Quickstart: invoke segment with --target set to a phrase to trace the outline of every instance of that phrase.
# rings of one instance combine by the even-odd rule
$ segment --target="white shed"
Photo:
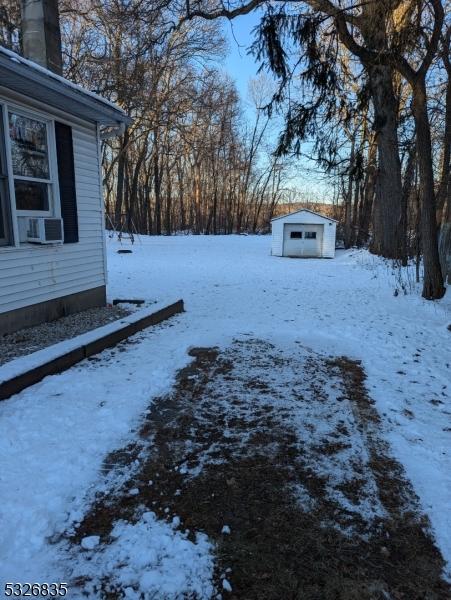
[[[271,221],[272,231],[272,239],[271,254],[275,256],[334,258],[335,254],[336,226],[338,221],[306,209],[301,210],[275,218]]]

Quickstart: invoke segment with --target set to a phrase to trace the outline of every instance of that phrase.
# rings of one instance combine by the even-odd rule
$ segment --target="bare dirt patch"
[[[363,600],[376,599],[435,600],[448,598],[451,591],[440,575],[444,563],[429,533],[429,525],[399,464],[394,460],[380,434],[380,420],[365,387],[365,375],[359,363],[344,358],[326,359],[303,348],[287,353],[262,340],[237,341],[223,352],[215,348],[192,349],[193,362],[179,373],[172,393],[154,402],[141,428],[138,441],[108,456],[103,469],[110,476],[122,473],[108,491],[97,495],[90,510],[70,538],[75,553],[83,536],[97,535],[108,545],[112,528],[119,518],[133,523],[143,505],[163,519],[181,518],[180,529],[205,532],[215,542],[217,559],[215,580],[217,589],[225,597],[254,600]],[[105,578],[98,582],[99,595],[106,598],[122,598],[125,591]],[[222,592],[222,578],[227,574],[233,592]],[[124,468],[133,464],[129,476],[124,477]],[[81,579],[77,582],[82,591],[86,582]],[[225,525],[231,533],[222,533]]]

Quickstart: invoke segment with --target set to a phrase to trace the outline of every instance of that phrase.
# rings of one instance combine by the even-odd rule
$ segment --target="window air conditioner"
[[[57,218],[35,217],[27,217],[26,234],[26,241],[28,242],[42,244],[59,244],[63,243],[63,227],[62,220]]]

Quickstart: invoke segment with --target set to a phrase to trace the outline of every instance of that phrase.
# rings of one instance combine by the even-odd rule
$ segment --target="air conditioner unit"
[[[26,241],[28,242],[42,244],[59,244],[63,243],[63,225],[62,220],[57,218],[35,217],[28,217],[26,221]]]

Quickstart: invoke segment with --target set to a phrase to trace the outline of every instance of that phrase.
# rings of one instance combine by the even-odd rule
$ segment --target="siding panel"
[[[39,246],[25,245],[19,248],[0,248],[0,313],[98,287],[106,284],[106,277],[104,259],[104,233],[102,205],[103,200],[100,193],[97,136],[96,129],[93,125],[80,126],[74,124],[72,129],[75,167],[75,182],[77,198],[79,242],[65,246]]]

